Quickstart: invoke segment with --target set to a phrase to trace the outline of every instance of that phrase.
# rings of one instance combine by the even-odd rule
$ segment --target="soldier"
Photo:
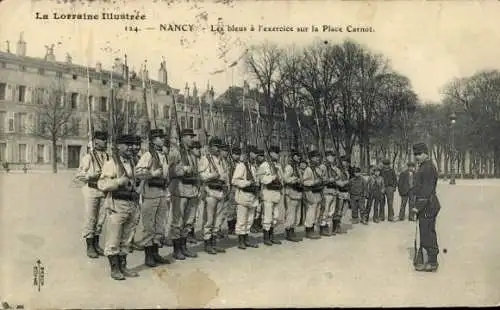
[[[222,248],[217,246],[217,238],[225,210],[224,205],[225,192],[228,186],[228,176],[224,166],[220,157],[219,148],[222,144],[222,139],[213,136],[209,142],[209,150],[201,159],[199,163],[198,170],[200,178],[203,183],[203,189],[205,192],[205,209],[203,221],[204,248],[206,253],[214,254],[227,252]]]
[[[393,205],[394,201],[394,193],[396,189],[397,185],[397,177],[394,170],[391,166],[390,160],[386,159],[383,162],[383,166],[380,173],[384,180],[385,187],[384,192],[385,199],[383,201],[380,211],[379,218],[381,221],[385,221],[385,205],[387,199],[388,217],[388,221],[392,222],[396,222],[396,219],[394,217],[394,209]]]
[[[280,148],[277,146],[271,146],[269,152],[272,162],[265,161],[259,166],[257,174],[260,175],[260,181],[262,185],[262,198],[263,204],[262,221],[264,241],[265,245],[281,244],[281,241],[275,239],[274,233],[274,229],[278,223],[279,217],[279,204],[282,203],[282,197],[281,193],[282,189],[283,170],[279,162],[279,158]]]
[[[235,234],[236,218],[236,207],[237,205],[234,199],[235,197],[235,189],[230,182],[230,189],[226,201],[227,206],[226,207],[226,218],[228,230],[228,235]],[[229,170],[229,180],[231,180],[234,173],[236,163],[240,160],[241,151],[238,151],[238,154],[235,154],[234,150],[240,148],[235,145],[231,147],[231,155],[232,159],[227,166]]]
[[[132,154],[132,160],[134,167],[136,166],[140,158],[141,147],[142,141],[141,137],[135,134],[132,138],[134,139],[134,143],[132,149],[131,148]],[[132,239],[131,237],[130,243],[130,247],[129,252],[132,253],[134,249],[135,250],[143,251],[144,247],[141,245],[136,243],[135,240],[135,234],[141,218],[141,212],[136,212],[136,217],[135,224],[133,228]],[[140,192],[140,183],[141,183],[140,179],[137,179],[136,184],[137,191]]]
[[[318,239],[322,237],[315,231],[315,227],[318,223],[320,211],[320,203],[322,199],[323,182],[321,169],[319,168],[320,162],[320,153],[316,150],[309,151],[309,157],[311,160],[310,166],[305,169],[303,176],[305,206],[306,210],[305,226],[306,232],[306,238],[313,239]]]
[[[111,277],[116,280],[123,280],[127,277],[138,277],[137,273],[127,269],[127,254],[129,249],[131,237],[136,220],[136,212],[138,212],[138,203],[139,195],[136,190],[135,184],[136,184],[132,159],[133,153],[134,137],[131,135],[122,135],[117,138],[118,157],[110,159],[104,164],[100,178],[98,182],[98,187],[101,191],[110,192],[110,200],[107,205],[108,217],[106,231],[105,254],[108,258],[111,269]]]
[[[168,172],[168,164],[166,156],[163,151],[164,139],[165,135],[163,129],[152,129],[149,135],[150,149],[142,155],[135,169],[136,176],[143,181],[142,194],[144,200],[142,206],[142,219],[144,231],[144,236],[140,243],[144,246],[145,260],[145,265],[151,267],[155,267],[159,264],[171,264],[170,260],[161,257],[159,253],[159,248],[161,248],[165,230],[165,223],[167,219],[168,207],[166,200],[166,192]]]
[[[333,220],[333,215],[335,210],[337,197],[337,182],[340,172],[336,166],[336,162],[335,153],[333,150],[328,150],[325,152],[326,158],[326,163],[323,165],[324,169],[324,173],[326,176],[326,183],[325,187],[323,191],[324,199],[324,209],[321,216],[320,229],[320,235],[325,236],[335,235],[334,228],[330,233],[330,224]]]
[[[291,158],[285,168],[283,178],[285,185],[284,199],[285,207],[285,227],[286,237],[287,241],[298,242],[303,239],[296,235],[295,230],[296,227],[300,221],[301,203],[303,192],[302,175],[299,171],[300,154],[295,150],[291,150],[290,154]]]
[[[263,231],[262,222],[262,201],[260,193],[259,196],[259,203],[256,209],[256,213],[254,219],[251,230],[251,232],[255,233],[259,233]],[[250,153],[250,162],[255,168],[258,174],[258,168],[264,161],[264,150],[260,149],[252,145],[248,148],[256,151]],[[260,180],[260,176],[257,174],[257,179]]]
[[[250,228],[253,222],[253,219],[256,213],[255,209],[256,209],[259,203],[259,199],[260,185],[259,187],[255,166],[251,165],[250,161],[246,154],[241,154],[241,150],[237,147],[233,147],[233,154],[237,154],[242,155],[237,161],[231,182],[235,189],[235,201],[237,204],[236,211],[237,219],[235,231],[238,236],[239,244],[238,248],[245,249],[248,247],[256,248],[259,246],[249,239]],[[250,158],[255,158],[257,150],[255,146],[250,146],[249,149]]]
[[[182,141],[179,146],[179,156],[173,156],[169,162],[171,162],[169,171],[171,179],[169,189],[171,194],[172,210],[172,239],[174,247],[174,259],[183,260],[187,257],[194,258],[199,256],[187,248],[187,237],[193,227],[196,211],[198,205],[199,185],[199,178],[197,172],[198,160],[194,154],[195,152],[199,154],[201,147],[198,143],[194,144],[192,140],[195,135],[192,129],[183,129],[182,134]]]
[[[414,154],[416,159],[420,164],[415,176],[415,207],[412,211],[417,214],[420,236],[420,244],[417,261],[415,268],[418,271],[432,272],[437,271],[439,265],[437,259],[439,252],[436,230],[436,219],[441,207],[439,200],[436,194],[436,188],[438,176],[437,169],[429,157],[429,152],[427,146],[423,143],[416,143],[413,147]],[[428,255],[428,261],[424,265],[423,252],[424,248]]]
[[[336,206],[335,209],[332,223],[333,229],[336,234],[344,234],[348,232],[342,228],[342,221],[344,214],[348,208],[349,202],[349,181],[351,177],[350,171],[349,158],[345,155],[340,158],[341,166],[338,170],[340,173],[336,182],[338,190]]]
[[[230,177],[232,168],[231,165],[231,158],[229,158],[229,145],[222,140],[221,139],[221,144],[219,148],[220,156],[219,156],[223,169],[227,175],[227,187],[225,187],[224,196],[222,202],[224,211],[218,233],[218,237],[222,239],[228,238],[229,232],[229,227],[230,225],[228,216],[229,216],[228,210],[230,203],[229,204],[230,194],[230,182],[231,178]],[[234,234],[234,224],[232,233]]]
[[[82,159],[76,178],[87,184],[81,189],[84,197],[85,212],[83,232],[83,237],[86,241],[87,255],[90,258],[96,258],[105,254],[99,245],[99,239],[106,216],[104,204],[105,200],[105,195],[102,191],[98,189],[97,185],[104,163],[110,158],[106,152],[106,147],[108,136],[107,132],[95,131],[93,137],[95,148],[93,154],[87,153]]]

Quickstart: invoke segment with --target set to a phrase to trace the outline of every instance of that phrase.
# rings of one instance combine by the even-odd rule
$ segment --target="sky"
[[[295,44],[302,47],[320,39],[336,43],[349,37],[376,53],[381,53],[389,59],[393,69],[409,77],[416,92],[422,101],[439,101],[441,88],[453,78],[471,75],[479,70],[499,68],[500,61],[500,2],[496,1],[333,1],[312,0],[308,1],[239,1],[228,4],[211,1],[163,1],[144,0],[114,1],[110,5],[103,1],[74,1],[78,4],[66,4],[62,1],[36,0],[5,0],[0,3],[0,50],[6,51],[6,40],[10,40],[10,48],[13,52],[21,31],[27,44],[27,56],[43,57],[46,50],[44,46],[55,44],[56,59],[63,61],[67,52],[71,55],[74,63],[95,66],[95,62],[101,62],[104,68],[110,68],[114,58],[127,54],[130,65],[137,69],[147,59],[150,74],[156,78],[160,60],[165,57],[169,74],[169,83],[172,87],[183,89],[187,81],[191,89],[194,82],[203,91],[210,82],[217,96],[231,85],[242,85],[245,79],[249,79],[241,65],[228,69],[229,64],[239,58],[248,46],[268,41],[281,45]],[[320,27],[325,24],[344,28],[344,32],[261,32],[257,31],[225,32],[224,36],[210,30],[210,26],[219,24],[246,27],[262,25],[275,26],[288,25],[294,27],[316,25]],[[103,13],[139,13],[147,15],[145,21],[53,20],[53,14]],[[161,32],[158,26],[163,23],[193,24],[199,27],[193,32]],[[374,27],[375,33],[346,33],[347,25]],[[50,15],[50,20],[38,20],[34,17],[37,12]],[[126,26],[140,27],[140,32],[124,31]],[[216,71],[223,71],[217,74],[210,74]]]

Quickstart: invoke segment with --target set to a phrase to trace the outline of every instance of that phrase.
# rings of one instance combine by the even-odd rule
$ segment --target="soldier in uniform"
[[[262,222],[262,198],[259,193],[259,203],[255,211],[256,211],[251,229],[251,232],[255,233],[259,233],[263,231]],[[250,153],[250,162],[255,168],[258,174],[258,168],[264,161],[264,150],[259,149],[255,146],[251,145],[248,149],[254,149],[255,151]],[[257,175],[257,179],[258,179],[260,183],[260,177],[261,176]]]
[[[285,168],[283,178],[285,185],[284,197],[285,209],[285,227],[286,237],[287,241],[298,242],[303,240],[295,233],[295,229],[300,220],[301,213],[301,204],[303,193],[302,175],[299,170],[300,154],[295,150],[291,150],[290,154],[291,158]]]
[[[198,159],[194,153],[199,154],[201,147],[200,143],[194,144],[192,140],[195,135],[192,129],[183,129],[182,134],[182,141],[179,147],[179,152],[180,156],[173,156],[169,162],[171,163],[169,171],[171,179],[169,189],[171,194],[172,212],[172,239],[174,247],[174,259],[183,260],[187,257],[194,258],[198,255],[187,248],[187,237],[193,227],[195,217],[199,200],[198,196],[199,192]]]
[[[281,192],[282,190],[283,170],[280,164],[279,159],[280,148],[277,146],[271,146],[269,151],[272,163],[265,161],[259,166],[257,174],[260,176],[260,182],[262,185],[262,198],[263,204],[262,221],[264,241],[265,245],[281,244],[281,241],[277,240],[274,235],[274,229],[278,223],[279,217],[279,204],[282,203],[282,197]],[[274,166],[275,170],[274,172],[272,166]]]
[[[137,178],[141,179],[143,183],[141,193],[144,199],[142,206],[142,219],[144,231],[144,236],[140,243],[144,246],[145,258],[145,265],[151,267],[155,267],[159,264],[169,264],[170,261],[160,256],[159,249],[163,246],[162,243],[165,233],[165,224],[167,220],[168,211],[168,205],[166,201],[166,192],[168,172],[168,164],[166,156],[163,151],[164,139],[165,135],[163,129],[152,129],[149,136],[150,145],[153,149],[146,151],[141,157],[135,169]]]
[[[140,157],[141,148],[142,140],[140,136],[138,135],[134,135],[133,137],[134,143],[132,149],[131,148],[132,154],[132,160],[134,167],[136,166],[139,161]],[[143,246],[135,242],[135,234],[141,218],[141,212],[136,212],[136,218],[135,225],[133,228],[133,232],[132,237],[130,241],[130,247],[129,252],[132,253],[134,249],[135,250],[141,251],[145,250]],[[137,191],[140,192],[140,188],[141,180],[137,178],[136,185]]]
[[[229,145],[222,140],[221,139],[221,144],[219,148],[220,156],[219,156],[223,169],[227,175],[227,183],[225,188],[224,195],[222,202],[224,211],[218,233],[218,237],[222,239],[228,238],[229,233],[229,228],[230,224],[229,222],[231,219],[227,216],[231,216],[230,215],[228,210],[230,205],[230,177],[232,168],[231,165],[231,158],[229,158]],[[233,226],[233,233],[234,235],[234,223]]]
[[[83,232],[83,237],[86,241],[87,255],[90,258],[97,258],[104,253],[99,244],[99,239],[106,216],[104,204],[105,200],[105,195],[97,186],[97,182],[100,176],[104,163],[110,158],[106,152],[106,147],[108,136],[107,132],[95,131],[93,137],[95,148],[93,154],[87,153],[82,159],[76,178],[80,181],[86,183],[82,190],[85,208],[85,213]]]
[[[323,211],[321,215],[320,230],[320,234],[323,236],[328,236],[336,234],[332,226],[332,232],[330,232],[330,225],[333,221],[333,216],[335,209],[337,197],[337,183],[338,177],[340,173],[336,166],[336,162],[335,153],[333,150],[328,150],[325,152],[326,158],[326,162],[323,167],[324,167],[324,173],[326,176],[326,183],[325,187],[323,191],[324,199],[324,207]]]
[[[235,202],[237,203],[236,212],[236,224],[235,231],[238,236],[239,243],[238,247],[241,249],[246,249],[247,247],[256,248],[259,246],[251,241],[249,237],[250,229],[256,212],[255,210],[259,203],[260,186],[259,185],[255,166],[251,164],[247,154],[241,154],[241,150],[237,147],[233,147],[233,154],[239,154],[240,156],[237,161],[231,182],[235,189]],[[250,145],[249,150],[250,158],[256,158],[257,147],[251,146]]]
[[[203,183],[203,189],[205,193],[205,209],[203,219],[204,248],[206,253],[214,254],[227,252],[222,248],[217,246],[217,238],[224,214],[224,201],[225,195],[228,185],[228,176],[224,166],[220,157],[219,148],[223,144],[221,139],[213,136],[209,142],[209,149],[207,153],[201,157],[198,168],[200,178]]]
[[[439,200],[436,193],[436,188],[438,177],[437,169],[429,157],[429,152],[427,146],[423,143],[416,143],[413,147],[415,157],[419,164],[419,168],[415,176],[415,207],[413,210],[414,214],[417,214],[420,236],[420,244],[417,261],[415,268],[418,271],[435,272],[438,268],[438,263],[437,258],[439,251],[436,229],[436,219],[441,207]],[[425,249],[428,255],[428,261],[424,264],[423,249]]]
[[[342,228],[342,220],[345,213],[349,205],[350,196],[349,195],[349,181],[351,177],[350,171],[349,158],[345,155],[340,158],[341,166],[338,170],[339,174],[336,183],[338,191],[336,205],[332,222],[333,229],[336,234],[345,234],[347,231]]]
[[[117,138],[117,144],[118,152],[117,157],[107,161],[103,166],[101,175],[98,182],[98,188],[105,192],[110,192],[109,200],[107,206],[108,218],[106,228],[105,254],[108,258],[111,269],[111,277],[116,280],[123,280],[127,277],[138,277],[137,273],[132,271],[127,268],[127,254],[129,251],[131,236],[134,232],[133,228],[136,222],[136,212],[138,212],[138,203],[139,195],[136,190],[136,181],[132,159],[135,140],[132,135],[122,135]]]
[[[320,168],[320,153],[316,150],[309,151],[309,157],[311,160],[310,166],[306,168],[303,175],[304,193],[304,200],[306,211],[305,225],[306,233],[306,238],[313,239],[318,239],[322,237],[315,231],[315,227],[318,223],[320,211],[320,205],[322,198],[322,193],[323,187],[322,172]]]
[[[230,182],[230,187],[226,200],[226,218],[228,230],[228,235],[235,234],[236,218],[236,207],[237,205],[234,199],[235,197],[235,189]],[[227,168],[229,172],[229,179],[231,182],[234,172],[236,163],[240,160],[241,151],[239,151],[235,154],[234,150],[240,148],[237,146],[232,146],[231,151],[232,161],[227,163]]]

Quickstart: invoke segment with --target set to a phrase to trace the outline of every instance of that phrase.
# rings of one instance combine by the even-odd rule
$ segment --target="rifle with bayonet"
[[[242,152],[247,155],[243,157],[245,158],[243,163],[245,167],[247,177],[252,184],[241,190],[256,194],[260,192],[260,187],[251,170],[250,163],[250,151],[248,147],[248,131],[246,127],[246,123],[245,112],[246,109],[245,96],[248,91],[248,86],[245,81],[244,86],[243,94],[242,109],[242,125],[244,134],[242,146]]]

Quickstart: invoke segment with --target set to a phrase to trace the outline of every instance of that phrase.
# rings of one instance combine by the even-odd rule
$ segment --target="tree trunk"
[[[52,171],[53,173],[57,173],[58,172],[57,167],[57,137],[52,137],[51,141],[52,143],[52,163],[51,161],[52,167]]]

